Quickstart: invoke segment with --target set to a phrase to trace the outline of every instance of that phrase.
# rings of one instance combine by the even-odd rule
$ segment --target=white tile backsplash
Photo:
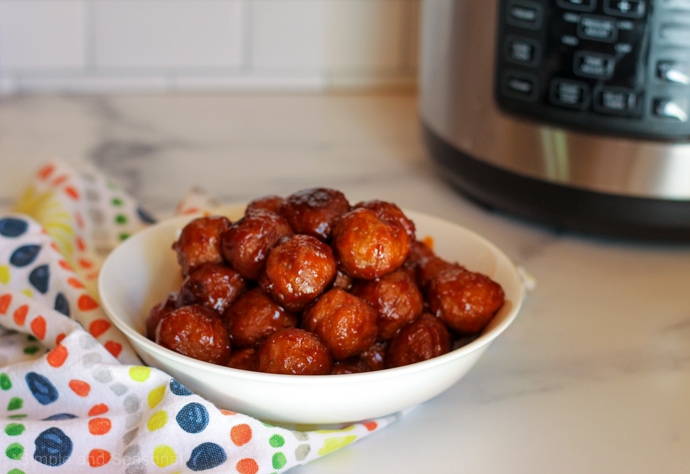
[[[0,0],[0,95],[24,91],[56,92],[187,91],[316,90],[414,87],[416,82],[419,0]]]

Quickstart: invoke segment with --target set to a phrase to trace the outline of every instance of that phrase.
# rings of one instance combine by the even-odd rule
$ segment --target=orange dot
[[[79,298],[77,302],[78,308],[82,311],[87,311],[92,310],[98,308],[98,303],[90,296],[86,294],[82,294]]]
[[[56,242],[51,242],[49,247],[58,252],[61,250],[58,247]]]
[[[89,420],[88,425],[89,432],[94,435],[101,435],[105,434],[109,432],[112,426],[110,419],[102,417],[92,418],[94,419]]]
[[[12,301],[12,295],[8,293],[1,296],[0,297],[0,314],[1,314],[5,315]]]
[[[15,323],[20,326],[24,324],[28,311],[28,307],[27,305],[23,305],[16,309],[13,315]]]
[[[46,355],[47,361],[51,366],[56,368],[62,366],[69,354],[67,348],[59,343]]]
[[[77,211],[76,211],[74,215],[76,222],[78,228],[84,228],[84,220],[81,213]]]
[[[53,182],[54,185],[57,186],[61,184],[66,181],[67,177],[66,175],[61,175],[63,176],[58,176]]]
[[[238,414],[236,412],[221,408],[221,409],[218,410],[222,413],[220,414],[227,416],[234,415]]]
[[[81,268],[86,269],[90,269],[94,267],[94,262],[86,258],[80,258],[77,263]]]
[[[63,269],[68,270],[73,270],[72,266],[66,261],[64,260],[59,260],[58,263]]]
[[[259,466],[255,460],[251,458],[244,458],[237,462],[236,467],[237,472],[241,474],[255,474],[259,471]]]
[[[61,333],[57,335],[55,341],[56,345],[61,343],[61,341],[67,336],[63,333]]]
[[[91,387],[87,382],[81,380],[73,379],[68,382],[69,387],[79,396],[85,397],[89,394]]]
[[[41,179],[45,180],[46,179],[51,175],[54,170],[54,165],[50,164],[48,164],[40,169],[37,173],[37,176]]]
[[[98,449],[93,449],[89,452],[88,459],[89,465],[92,467],[98,467],[102,466],[106,464],[111,460],[111,455],[108,450]]]
[[[64,191],[66,195],[74,200],[79,200],[80,196],[78,191],[72,186],[67,186]]]
[[[30,327],[33,333],[39,340],[43,340],[45,336],[46,328],[46,321],[44,317],[39,315],[31,321]]]
[[[86,245],[82,237],[76,237],[75,242],[78,250],[82,252],[86,249]]]
[[[103,319],[95,319],[89,326],[89,332],[93,337],[97,338],[104,334],[111,326],[109,322]]]
[[[363,424],[368,431],[373,431],[377,429],[378,425],[375,421],[372,421],[368,422],[364,422]]]
[[[76,289],[80,289],[85,287],[84,286],[79,279],[78,279],[74,277],[70,277],[67,279],[67,283],[72,287]]]
[[[110,340],[104,344],[104,345],[107,350],[115,357],[118,358],[122,350],[122,346],[120,343]]]
[[[233,426],[230,432],[230,436],[233,443],[237,446],[241,446],[251,441],[252,437],[252,432],[251,427],[247,424],[238,424],[240,425]]]
[[[90,410],[89,409],[88,416],[95,416],[100,415],[105,413],[109,411],[108,405],[107,405],[103,403],[102,403],[94,405]]]

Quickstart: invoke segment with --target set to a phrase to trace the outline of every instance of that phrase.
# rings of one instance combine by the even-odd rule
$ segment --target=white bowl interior
[[[99,289],[102,306],[114,323],[128,338],[144,362],[165,371],[192,390],[220,407],[250,415],[267,422],[295,425],[306,424],[336,424],[380,417],[403,410],[433,398],[459,380],[475,363],[488,346],[515,318],[522,303],[524,291],[517,269],[500,250],[479,235],[455,224],[412,211],[404,211],[416,224],[418,238],[431,237],[438,255],[486,274],[502,285],[506,295],[506,303],[479,338],[447,354],[427,361],[398,368],[359,374],[315,376],[296,376],[267,374],[223,367],[195,360],[161,347],[145,337],[145,320],[152,307],[178,288],[181,281],[179,268],[172,245],[182,227],[195,216],[181,216],[156,224],[133,235],[114,250],[105,261],[100,273]],[[242,215],[245,206],[230,206],[213,213],[226,215],[234,220]]]

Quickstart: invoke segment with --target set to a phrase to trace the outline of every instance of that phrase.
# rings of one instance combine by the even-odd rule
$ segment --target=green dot
[[[118,224],[122,225],[127,223],[128,220],[126,216],[122,214],[118,214],[115,218],[115,222]]]
[[[19,469],[16,469],[16,468],[7,472],[7,474],[25,474],[25,472]]]
[[[1,375],[0,373],[0,388],[3,390],[7,390],[9,389],[13,386],[9,377],[6,373],[2,373]]]
[[[122,233],[119,235],[119,239],[122,241],[123,241],[130,237],[130,234],[128,233]]]
[[[28,355],[32,355],[37,353],[40,349],[40,347],[38,346],[28,346],[23,349],[23,352]]]
[[[115,197],[116,198],[112,198],[111,203],[114,206],[121,206],[123,203],[122,199]]]
[[[281,447],[285,444],[285,440],[281,435],[275,434],[269,440],[270,445],[275,448]]]
[[[38,339],[32,335],[27,335],[27,340],[30,341],[34,342],[38,341]]]
[[[282,452],[278,452],[273,455],[272,460],[272,465],[274,469],[280,469],[286,465],[287,461],[286,457]]]
[[[19,409],[23,407],[23,399],[18,397],[12,397],[9,402],[7,406],[7,410],[10,411]]]
[[[19,423],[9,423],[5,428],[5,433],[9,436],[18,436],[22,434],[25,430],[25,426],[23,424]]]
[[[28,415],[26,414],[16,414],[8,416],[9,419],[15,420],[27,418]]]
[[[15,460],[20,460],[22,457],[24,452],[24,448],[21,444],[17,443],[12,443],[6,448],[5,453],[8,458]]]

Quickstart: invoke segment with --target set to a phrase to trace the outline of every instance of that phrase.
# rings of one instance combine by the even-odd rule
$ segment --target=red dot
[[[86,294],[84,294],[79,297],[77,304],[78,308],[82,311],[89,311],[98,308],[98,304],[93,298]]]
[[[230,432],[230,436],[233,443],[237,446],[241,446],[251,441],[252,437],[252,432],[251,427],[247,424],[238,424],[240,425],[233,426]]]
[[[0,314],[1,314],[5,315],[12,301],[12,295],[8,293],[1,296],[0,297]]]
[[[13,315],[15,323],[20,326],[22,326],[25,322],[28,311],[28,307],[27,305],[23,305],[18,308],[15,311]]]
[[[93,449],[89,452],[88,459],[89,465],[92,467],[99,467],[104,465],[109,462],[111,458],[111,454],[106,450],[96,448],[98,449]]]
[[[259,470],[258,464],[254,459],[250,458],[244,458],[237,462],[236,467],[237,472],[241,474],[256,474]]]
[[[39,315],[31,321],[30,327],[33,333],[39,340],[43,340],[45,336],[46,330],[46,321],[44,317]]]
[[[97,338],[104,334],[111,326],[109,322],[103,319],[95,319],[89,326],[89,333],[95,338]]]
[[[112,426],[110,419],[102,417],[92,418],[94,419],[89,420],[88,425],[89,432],[94,435],[101,435],[105,434],[109,432]]]
[[[115,357],[118,358],[122,350],[122,346],[120,343],[110,340],[104,344],[104,345],[107,350]]]
[[[87,382],[81,380],[75,379],[71,379],[68,384],[75,394],[82,397],[86,397],[89,393],[91,388]]]
[[[47,361],[49,365],[56,368],[62,366],[69,354],[67,348],[59,343],[58,345],[51,350],[46,356]]]
[[[38,178],[44,180],[48,178],[53,172],[55,168],[53,164],[48,164],[40,169],[37,173]]]
[[[102,403],[94,405],[90,410],[89,409],[88,416],[95,416],[100,415],[105,413],[109,411],[108,405],[107,405],[103,403]]]

